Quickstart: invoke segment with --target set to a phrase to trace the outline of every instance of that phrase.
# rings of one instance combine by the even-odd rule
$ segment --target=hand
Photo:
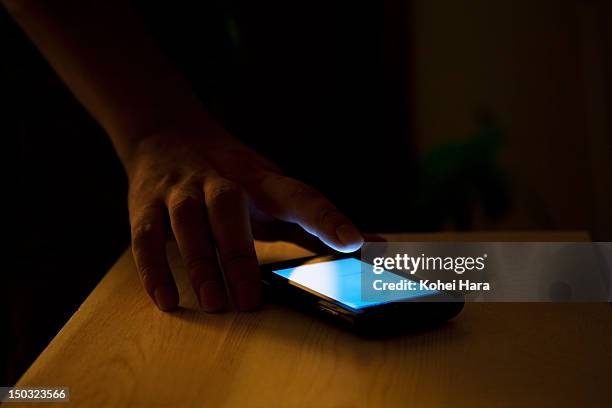
[[[188,119],[143,138],[124,161],[129,181],[129,208],[134,259],[145,288],[160,309],[166,311],[178,305],[178,292],[166,258],[165,244],[168,230],[172,231],[189,274],[191,283],[202,308],[210,312],[219,311],[229,305],[222,274],[224,274],[230,295],[239,310],[251,310],[259,304],[261,291],[259,270],[252,237],[267,240],[288,240],[309,248],[317,247],[321,242],[334,249],[345,252],[357,250],[363,243],[362,236],[352,223],[333,206],[322,194],[306,184],[282,175],[277,167],[242,144],[206,117],[197,119]]]
[[[172,230],[190,275],[192,284],[202,307],[210,312],[222,309],[228,301],[221,273],[222,268],[232,298],[239,309],[251,309],[258,304],[260,297],[260,281],[253,243],[253,233],[285,239],[308,236],[294,226],[299,226],[333,248],[348,251],[357,249],[362,244],[362,237],[352,224],[314,189],[282,175],[275,166],[241,144],[212,121],[188,83],[164,56],[137,14],[127,2],[53,2],[52,6],[36,2],[7,1],[9,10],[76,96],[108,133],[127,171],[129,182],[129,204],[133,251],[136,265],[148,292],[162,310],[170,310],[178,304],[178,293],[165,256],[166,231]],[[113,30],[106,29],[105,21],[113,21]]]

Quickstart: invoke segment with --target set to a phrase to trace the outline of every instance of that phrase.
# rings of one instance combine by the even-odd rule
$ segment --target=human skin
[[[24,0],[0,0],[77,98],[107,132],[126,171],[129,184],[128,202],[134,260],[145,289],[159,308],[165,311],[173,310],[179,303],[178,291],[167,261],[165,247],[169,231],[175,238],[196,295],[203,310],[213,312],[225,309],[231,299],[238,310],[251,310],[261,302],[260,276],[252,239],[287,240],[312,248],[321,243],[338,251],[352,252],[363,244],[363,236],[350,220],[314,188],[282,174],[281,169],[246,146],[223,129],[206,110],[185,81],[164,57],[146,31],[142,23],[127,1],[60,0],[48,1]]]

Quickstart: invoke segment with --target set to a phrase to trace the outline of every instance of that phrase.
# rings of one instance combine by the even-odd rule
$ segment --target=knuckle
[[[234,202],[241,199],[243,193],[240,187],[236,184],[228,180],[221,181],[217,181],[210,185],[206,192],[206,200],[209,205],[222,205],[226,203]]]
[[[202,184],[202,182],[205,178],[207,174],[208,173],[204,170],[196,170],[186,174],[183,178],[183,180],[182,184],[188,186],[198,186],[199,189]]]
[[[137,268],[140,275],[141,279],[145,285],[151,284],[154,279],[156,274],[155,273],[153,268],[149,265],[143,265],[138,268]]]
[[[153,203],[160,201],[161,196],[157,191],[156,186],[149,181],[136,181],[130,183],[128,191],[128,208],[130,212],[130,215],[141,213],[154,205]]]
[[[324,206],[318,210],[315,220],[316,224],[321,226],[326,225],[333,222],[338,219],[340,215],[336,209],[330,206]]]
[[[196,208],[201,206],[201,200],[199,195],[194,191],[180,191],[170,197],[168,206],[168,210],[171,217],[176,218],[181,218],[188,214]]]
[[[296,182],[292,189],[290,193],[289,198],[291,202],[297,203],[315,200],[319,199],[320,195],[318,191],[312,187],[302,182]]]
[[[155,227],[153,223],[149,221],[141,220],[136,222],[132,226],[131,231],[132,241],[132,245],[135,251],[139,250],[144,244],[146,244],[153,233]]]
[[[181,179],[181,175],[177,172],[171,171],[160,176],[156,186],[156,191],[164,192],[168,191],[179,183]]]

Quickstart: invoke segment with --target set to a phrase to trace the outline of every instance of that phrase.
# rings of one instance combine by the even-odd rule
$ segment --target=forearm
[[[126,162],[142,138],[171,122],[188,112],[200,109],[199,103],[191,91],[189,86],[172,67],[149,37],[143,24],[130,7],[129,1],[109,0],[104,1],[74,0],[35,1],[31,0],[1,0],[9,12],[31,39],[74,94],[109,134],[122,161]]]

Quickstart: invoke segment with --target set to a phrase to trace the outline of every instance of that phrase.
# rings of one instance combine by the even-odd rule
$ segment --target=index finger
[[[270,215],[285,221],[297,223],[308,232],[316,236],[327,245],[341,252],[352,252],[358,250],[363,244],[363,236],[350,220],[344,215],[322,194],[311,186],[297,180],[276,173],[268,173],[258,181],[257,186],[251,186],[249,192],[259,206]]]

